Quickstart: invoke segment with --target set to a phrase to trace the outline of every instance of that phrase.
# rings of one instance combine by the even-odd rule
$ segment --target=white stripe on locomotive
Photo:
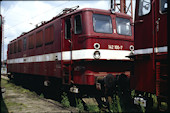
[[[134,50],[134,54],[136,55],[141,54],[149,54],[153,53],[153,48],[145,48],[147,49],[142,49]],[[168,50],[167,46],[162,46],[164,47],[155,47],[154,50],[155,53],[167,52]]]
[[[80,50],[73,50],[72,53],[70,52],[72,51],[66,51],[54,53],[47,54],[41,55],[32,56],[19,58],[6,60],[8,64],[17,63],[22,63],[39,62],[51,61],[60,60],[58,61],[65,60],[71,60],[71,54],[72,54],[72,60],[89,59],[94,59],[93,55],[96,50],[94,49],[84,49]],[[113,60],[131,60],[125,56],[129,56],[131,52],[132,51],[126,50],[115,50],[99,49],[101,50],[97,50],[101,53],[101,55],[100,59]],[[61,58],[61,54],[62,52],[62,60]]]

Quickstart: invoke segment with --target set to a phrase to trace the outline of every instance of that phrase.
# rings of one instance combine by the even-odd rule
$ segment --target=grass
[[[38,96],[37,95],[35,92],[32,92],[27,89],[22,88],[22,86],[17,86],[14,84],[7,81],[8,80],[1,79],[1,87],[4,87],[8,89],[12,89],[16,92],[20,91],[22,93],[34,95]],[[114,98],[112,104],[110,105],[111,111],[112,112],[124,112],[124,106],[121,105],[119,96],[115,95],[112,95],[116,98]],[[64,92],[62,96],[62,99],[61,104],[66,107],[70,107],[70,103],[66,93]],[[87,110],[90,112],[100,112],[100,110],[97,105],[85,105],[87,106]],[[154,109],[152,110],[156,110],[158,105],[157,96],[154,94],[150,94],[151,98],[152,96],[153,102],[153,106],[150,106]],[[80,110],[78,111],[83,112],[84,108],[84,107],[81,100],[79,99],[77,100],[76,101],[76,107]],[[163,109],[167,109],[168,106],[167,103],[163,102],[161,104],[161,108]],[[20,105],[20,103],[14,103],[16,102],[11,103],[7,102],[6,104],[10,106],[15,105]],[[136,96],[135,92],[133,89],[131,92],[131,96],[132,98]],[[144,112],[146,111],[144,107],[140,106],[138,106],[142,109],[140,111]],[[42,94],[39,96],[42,98],[45,96]],[[6,107],[1,107],[1,111],[2,110]],[[1,100],[1,105],[3,105],[2,101]]]
[[[7,87],[5,88],[13,89],[10,87],[15,87],[15,85],[11,83],[7,82],[7,80],[4,80],[2,77],[1,82],[2,87]]]
[[[23,88],[22,86],[18,86],[12,83],[7,81],[8,80],[1,79],[1,80],[2,87],[9,88],[7,89],[11,89],[15,92],[18,92],[19,90],[19,92],[31,95],[38,95],[36,93],[31,91],[28,89]]]
[[[28,107],[25,105],[26,104],[14,102],[5,100],[6,106],[11,107],[19,107],[20,109],[24,107]]]
[[[22,110],[23,107],[27,107],[27,106],[21,103],[16,102],[12,101],[9,101],[8,98],[4,97],[6,98],[0,98],[2,99],[1,102],[1,113],[8,113],[8,111],[7,107],[9,107],[16,108],[16,107],[20,110]],[[16,86],[13,84],[8,82],[7,80],[1,79],[1,86],[6,88],[7,89],[11,89],[15,92],[17,92],[19,90],[23,92],[27,93],[28,91],[24,89],[20,86]]]

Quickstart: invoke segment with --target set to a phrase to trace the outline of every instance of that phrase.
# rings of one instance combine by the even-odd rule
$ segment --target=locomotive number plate
[[[121,50],[123,49],[123,45],[108,45],[108,49]]]

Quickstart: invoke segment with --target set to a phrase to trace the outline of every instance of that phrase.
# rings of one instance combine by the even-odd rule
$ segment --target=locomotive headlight
[[[98,43],[94,43],[94,48],[98,50],[100,48],[100,44]]]
[[[132,45],[130,45],[129,49],[132,51],[134,51],[134,46]]]
[[[95,51],[93,55],[93,56],[95,59],[99,59],[100,57],[100,52],[99,51]]]

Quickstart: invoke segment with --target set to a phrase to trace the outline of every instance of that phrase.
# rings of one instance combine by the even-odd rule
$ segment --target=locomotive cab
[[[115,76],[124,73],[129,77],[131,68],[132,62],[127,56],[133,53],[134,46],[133,45],[133,26],[131,25],[132,21],[131,17],[125,14],[121,13],[114,13],[114,14],[109,11],[89,8],[85,8],[77,12],[73,15],[69,15],[63,18],[63,32],[62,45],[61,51],[63,51],[62,57],[63,59],[62,65],[64,78],[63,83],[67,84],[72,83],[79,85],[95,85],[98,79],[98,78],[102,78],[108,74],[112,74]]]

